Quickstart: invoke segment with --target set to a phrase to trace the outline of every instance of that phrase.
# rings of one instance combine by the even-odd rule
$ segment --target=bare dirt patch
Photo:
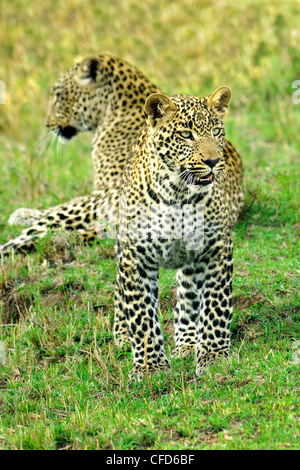
[[[11,281],[0,287],[0,300],[3,304],[2,324],[6,324],[15,323],[26,317],[33,302],[32,296],[27,294],[23,294],[20,290],[20,285],[16,285],[16,282]]]
[[[233,308],[240,312],[248,309],[254,305],[260,302],[264,304],[270,304],[270,301],[260,292],[256,289],[253,289],[251,295],[246,295],[234,296],[233,299]]]

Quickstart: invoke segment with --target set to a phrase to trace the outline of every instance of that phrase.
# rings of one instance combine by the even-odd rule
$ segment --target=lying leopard
[[[118,213],[118,206],[121,178],[124,168],[138,136],[145,126],[144,105],[146,99],[151,93],[160,92],[159,88],[146,78],[138,69],[121,59],[108,55],[101,55],[97,57],[88,57],[79,62],[62,76],[53,87],[49,103],[47,122],[48,128],[64,141],[68,141],[79,133],[89,131],[93,133],[92,148],[92,155],[94,166],[94,192],[86,196],[80,197],[42,211],[31,209],[19,209],[10,216],[9,223],[30,226],[23,230],[20,236],[0,246],[0,251],[4,254],[9,254],[13,248],[16,251],[27,251],[34,248],[37,238],[43,237],[49,229],[61,228],[65,230],[76,230],[84,240],[89,242],[106,236],[106,226],[116,224]],[[242,175],[242,167],[240,157],[227,140],[224,147],[225,171],[225,192],[230,208],[228,215],[230,226],[235,224],[243,204]]]
[[[145,123],[144,106],[147,96],[160,90],[146,76],[135,67],[124,60],[105,54],[96,57],[87,57],[76,64],[63,75],[53,86],[49,102],[46,122],[49,129],[64,143],[75,137],[78,133],[89,131],[93,133],[92,148],[92,156],[94,167],[94,193],[80,197],[42,211],[22,208],[17,210],[10,216],[9,223],[29,226],[20,236],[0,247],[4,254],[11,252],[12,248],[16,251],[27,251],[33,248],[37,238],[44,236],[48,230],[60,227],[65,230],[75,230],[87,241],[92,241],[97,237],[103,236],[102,227],[106,225],[99,223],[99,218],[111,223],[117,223],[114,208],[118,206],[118,194],[122,172],[134,143]]]
[[[117,241],[117,273],[115,297],[115,315],[114,334],[116,343],[120,346],[125,342],[131,342],[134,361],[130,376],[142,379],[146,374],[169,369],[170,365],[165,350],[158,315],[158,280],[160,267],[177,269],[178,299],[174,313],[175,325],[175,354],[182,356],[192,353],[196,355],[196,373],[200,375],[215,358],[228,354],[230,347],[231,296],[232,288],[232,243],[230,233],[230,213],[232,209],[225,190],[227,172],[224,125],[222,121],[231,98],[231,90],[223,85],[207,98],[181,95],[170,97],[160,93],[153,94],[147,98],[145,106],[147,125],[140,136],[133,155],[126,166],[120,197],[119,231]]]

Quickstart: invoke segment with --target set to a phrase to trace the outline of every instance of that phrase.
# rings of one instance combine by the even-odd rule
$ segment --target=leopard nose
[[[219,162],[220,158],[220,157],[213,160],[214,159],[208,159],[204,160],[204,163],[210,167],[211,168],[212,168]]]

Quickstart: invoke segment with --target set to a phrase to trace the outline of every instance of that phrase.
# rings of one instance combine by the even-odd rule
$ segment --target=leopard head
[[[97,57],[88,57],[79,62],[65,73],[55,84],[52,89],[49,101],[46,123],[47,127],[57,135],[64,142],[68,141],[78,133],[88,131],[93,131],[97,128],[101,114],[101,102],[105,107],[105,85],[103,78],[101,56]]]
[[[225,136],[224,125],[222,120],[227,110],[231,97],[231,89],[223,85],[205,99],[186,95],[177,95],[172,97],[159,93],[152,94],[147,99],[145,104],[148,126],[148,134],[153,152],[170,174],[172,185],[186,186],[194,191],[207,191],[213,187],[214,181],[218,174],[224,170],[225,166],[223,151],[225,143]]]

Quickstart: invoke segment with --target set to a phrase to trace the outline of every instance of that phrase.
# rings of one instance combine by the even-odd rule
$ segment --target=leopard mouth
[[[187,184],[197,186],[203,186],[207,185],[212,184],[213,180],[213,174],[211,170],[209,174],[202,176],[192,173],[187,170],[186,170],[182,165],[180,169],[181,173],[180,176]]]

